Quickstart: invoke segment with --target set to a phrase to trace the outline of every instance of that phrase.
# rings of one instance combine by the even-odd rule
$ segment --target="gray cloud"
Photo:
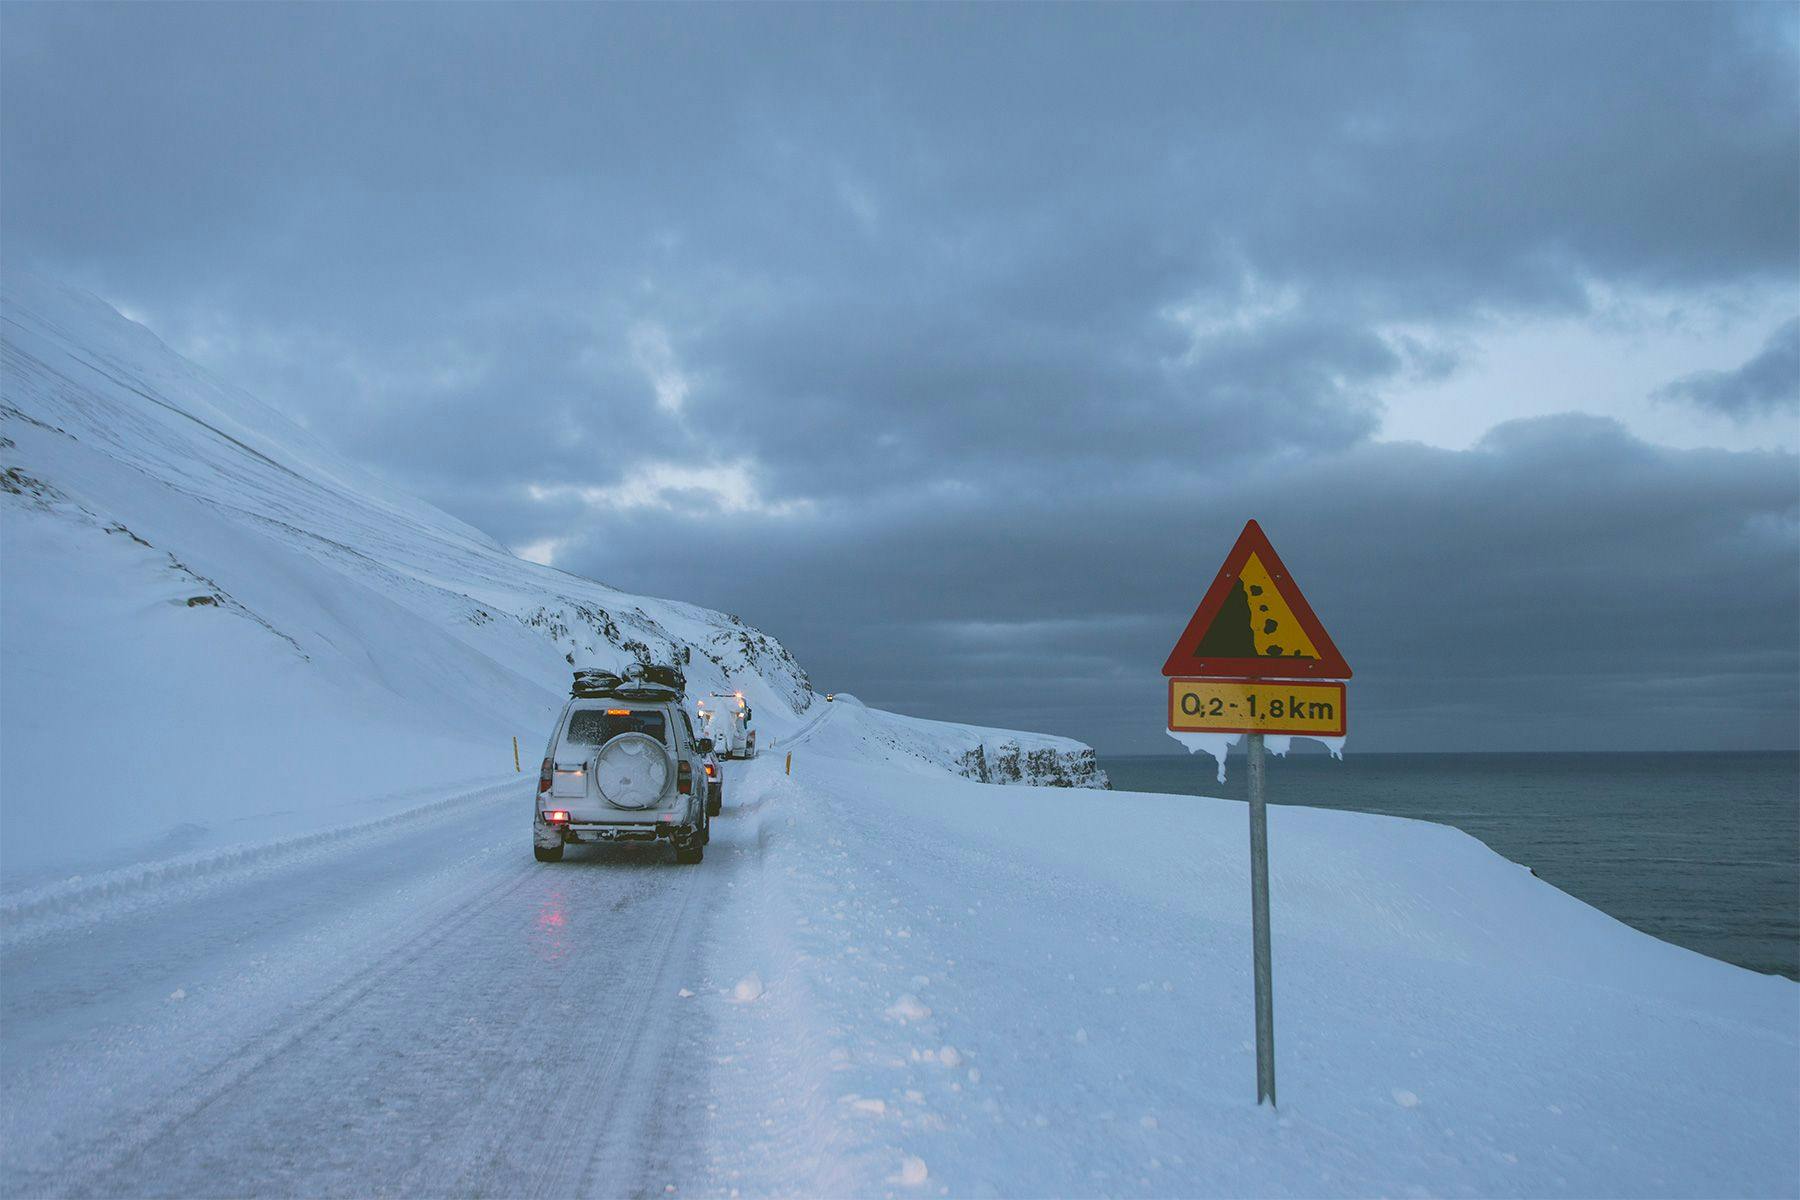
[[[1735,369],[1702,371],[1689,374],[1658,390],[1656,399],[1679,402],[1741,419],[1768,413],[1800,412],[1800,317],[1777,327],[1759,353]]]
[[[1800,463],[1792,454],[1668,450],[1632,438],[1611,421],[1573,416],[1509,423],[1468,452],[1378,443],[1216,478],[1202,469],[1137,485],[1031,495],[1009,504],[924,505],[846,520],[814,518],[771,528],[673,514],[656,526],[597,514],[564,559],[577,570],[656,591],[684,582],[693,596],[779,630],[814,667],[821,686],[855,689],[868,700],[947,719],[1010,719],[1094,738],[1107,748],[1161,749],[1158,674],[1163,659],[1246,515],[1261,519],[1356,670],[1357,739],[1367,748],[1779,745],[1793,730],[1800,652]],[[695,582],[683,560],[696,554],[714,567],[709,580]]]
[[[1245,514],[1262,516],[1358,664],[1363,735],[1377,745],[1794,741],[1793,457],[1677,454],[1581,419],[1503,427],[1467,453],[1373,443],[1384,394],[1410,377],[1449,375],[1468,332],[1495,318],[1583,315],[1594,287],[1695,297],[1792,286],[1800,208],[1797,19],[1781,6],[1101,7],[49,6],[12,4],[0,11],[0,202],[7,252],[131,307],[172,341],[387,475],[515,546],[554,545],[559,566],[737,611],[787,639],[821,679],[918,712],[1057,729],[1113,746],[1160,748],[1152,672]]]

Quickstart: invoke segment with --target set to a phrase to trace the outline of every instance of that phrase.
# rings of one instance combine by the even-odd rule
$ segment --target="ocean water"
[[[1269,802],[1399,815],[1456,826],[1564,891],[1653,936],[1759,971],[1800,979],[1800,753],[1685,753],[1349,754],[1339,763],[1320,753],[1269,759]],[[1204,755],[1106,756],[1101,761],[1116,789],[1245,798],[1246,772],[1242,756],[1232,756],[1226,784],[1216,784],[1213,760]]]

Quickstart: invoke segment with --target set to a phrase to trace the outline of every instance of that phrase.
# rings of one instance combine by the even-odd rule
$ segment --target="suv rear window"
[[[570,715],[567,732],[564,739],[566,743],[597,746],[624,732],[640,732],[648,734],[667,744],[665,716],[660,710],[636,710],[587,708],[574,710]]]

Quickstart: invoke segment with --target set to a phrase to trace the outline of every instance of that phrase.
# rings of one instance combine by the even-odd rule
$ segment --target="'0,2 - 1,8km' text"
[[[1171,678],[1168,729],[1184,732],[1255,732],[1341,736],[1345,728],[1345,689],[1342,683],[1244,681]]]

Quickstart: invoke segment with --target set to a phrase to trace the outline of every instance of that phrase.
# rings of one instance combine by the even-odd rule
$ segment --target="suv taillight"
[[[542,764],[537,792],[541,795],[548,793],[552,787],[553,762],[550,757],[546,757]]]
[[[679,794],[688,795],[692,793],[692,775],[691,764],[684,759],[678,762],[677,769],[677,789]]]

